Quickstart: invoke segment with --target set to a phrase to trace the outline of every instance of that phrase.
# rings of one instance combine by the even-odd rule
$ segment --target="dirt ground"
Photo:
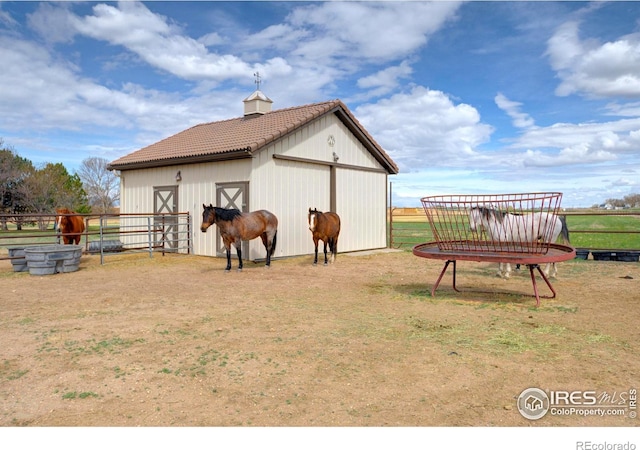
[[[334,265],[312,267],[310,256],[273,261],[271,269],[249,261],[242,272],[224,273],[224,259],[188,256],[112,255],[102,267],[98,256],[83,255],[78,272],[43,276],[12,272],[9,261],[0,261],[0,426],[28,426],[543,426],[636,427],[638,423],[628,395],[640,386],[640,264],[576,260],[559,264],[558,279],[552,282],[559,295],[535,307],[529,275],[525,270],[506,281],[495,277],[495,264],[458,262],[458,286],[467,292],[454,293],[448,273],[433,299],[429,293],[443,262],[423,259],[403,250],[339,255]],[[602,411],[618,404],[624,415],[549,414],[538,420],[523,418],[516,405],[521,391],[533,387],[548,391],[594,391]]]

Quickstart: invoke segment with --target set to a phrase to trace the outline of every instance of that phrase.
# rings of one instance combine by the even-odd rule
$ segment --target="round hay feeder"
[[[553,264],[575,258],[577,252],[572,246],[554,243],[562,229],[562,221],[559,216],[562,193],[554,192],[485,195],[440,195],[421,198],[435,241],[415,245],[412,253],[419,257],[444,260],[445,264],[431,292],[433,297],[449,265],[453,263],[453,291],[462,292],[456,286],[456,261],[496,262],[503,265],[518,264],[528,265],[537,306],[539,306],[541,296],[538,291],[534,270],[538,272],[552,294],[541,298],[555,298],[556,292],[539,264]]]
[[[25,248],[24,253],[30,275],[51,275],[57,273],[67,273],[77,271],[82,253],[83,247],[79,245],[68,245],[55,244],[51,245],[36,246]]]

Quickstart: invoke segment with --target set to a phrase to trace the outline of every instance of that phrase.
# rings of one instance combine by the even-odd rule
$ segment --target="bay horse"
[[[328,265],[327,252],[327,244],[331,252],[331,263],[335,262],[337,251],[337,246],[341,225],[340,218],[336,213],[330,212],[324,212],[318,211],[315,207],[313,210],[309,207],[308,218],[309,230],[312,232],[312,236],[315,248],[315,252],[313,265],[317,265],[318,255],[318,243],[321,239],[324,244],[324,265]]]
[[[278,220],[274,214],[266,210],[262,210],[246,213],[242,212],[237,209],[226,209],[203,204],[201,231],[205,233],[211,225],[216,224],[220,232],[226,251],[227,261],[226,272],[231,270],[231,257],[230,250],[231,244],[235,245],[239,262],[238,271],[242,270],[243,266],[241,246],[243,240],[252,240],[260,236],[266,250],[266,267],[270,266],[272,256],[276,247]]]
[[[78,245],[80,242],[82,234],[85,230],[85,226],[83,218],[67,208],[58,208],[56,211],[56,217],[55,228],[62,237],[64,244],[73,244]]]
[[[469,223],[472,233],[481,227],[485,229],[490,239],[499,242],[512,242],[533,243],[541,241],[555,243],[560,235],[565,244],[570,244],[569,233],[565,217],[546,212],[540,212],[525,214],[519,214],[504,212],[493,208],[482,206],[471,207],[469,214]],[[500,267],[497,275],[508,280],[511,270],[511,263],[500,263]],[[557,276],[557,269],[555,263],[547,263],[544,270],[544,275],[549,276],[550,268],[553,267],[552,277]]]

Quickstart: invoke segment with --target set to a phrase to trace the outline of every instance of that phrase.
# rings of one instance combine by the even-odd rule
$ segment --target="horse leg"
[[[266,267],[270,266],[271,258],[272,250],[273,252],[272,245],[273,241],[272,240],[270,245],[267,234],[266,232],[261,235],[261,238],[264,246],[266,250]]]
[[[511,270],[511,266],[510,263],[499,263],[499,270],[497,274],[497,276],[498,276],[504,279],[509,279]]]
[[[318,253],[318,239],[314,238],[313,237],[315,249],[314,260],[313,265],[317,265]]]
[[[557,272],[556,264],[554,263],[547,263],[545,266],[544,272],[545,276],[549,277],[556,278]],[[550,273],[551,270],[551,275]]]
[[[231,269],[231,259],[230,250],[230,246],[228,247],[226,247],[227,265],[225,269],[225,271],[229,272]]]
[[[236,246],[236,248],[238,259],[238,271],[242,271],[243,268],[242,253],[241,249],[242,245],[242,241],[240,241],[240,244]],[[235,242],[234,245],[236,245]]]
[[[510,263],[506,263],[506,270],[504,274],[504,278],[507,279],[511,278],[510,277],[511,269],[511,265]]]
[[[324,242],[324,264],[325,266],[328,265],[327,250],[328,242],[328,238],[327,240],[322,242]]]

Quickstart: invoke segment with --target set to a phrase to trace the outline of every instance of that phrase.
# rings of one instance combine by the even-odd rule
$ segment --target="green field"
[[[572,245],[577,248],[602,249],[629,249],[640,250],[640,215],[610,216],[601,216],[567,215],[567,221]]]
[[[570,234],[571,245],[576,248],[597,249],[617,249],[640,250],[640,213],[636,215],[573,215],[567,214],[567,223]],[[391,246],[397,248],[410,248],[418,244],[434,240],[430,227],[425,216],[424,220],[418,221],[413,216],[400,216],[394,218],[392,234],[390,238]]]

